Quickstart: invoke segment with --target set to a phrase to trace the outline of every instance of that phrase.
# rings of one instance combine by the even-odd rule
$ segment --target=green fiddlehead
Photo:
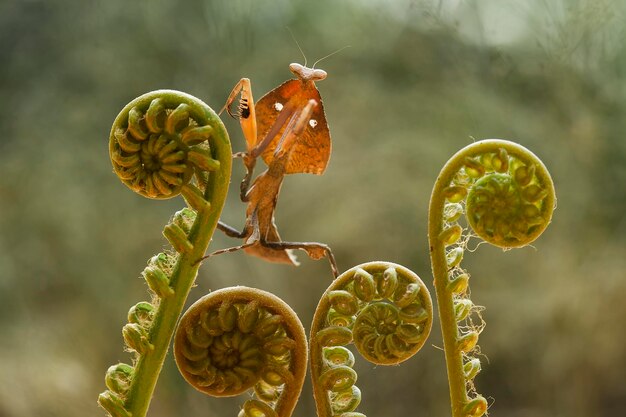
[[[174,249],[154,256],[142,273],[153,295],[152,300],[140,302],[130,309],[123,334],[127,349],[134,354],[133,365],[123,364],[112,365],[107,372],[105,380],[108,390],[99,395],[98,402],[113,417],[141,417],[145,416],[178,319],[198,271],[200,259],[206,251],[226,198],[231,173],[231,148],[227,133],[221,121],[211,108],[197,98],[177,91],[158,90],[137,98],[124,107],[115,120],[110,135],[109,150],[114,170],[124,184],[139,194],[156,199],[171,198],[181,193],[189,206],[176,213],[162,232]]]
[[[369,262],[355,267],[341,274],[324,293],[314,315],[310,340],[311,362],[311,374],[318,417],[340,416],[345,417],[365,416],[355,411],[361,400],[360,389],[354,385],[358,375],[352,368],[354,364],[354,355],[344,346],[353,342],[361,355],[374,364],[387,365],[399,364],[417,353],[429,335],[432,324],[432,304],[429,292],[418,276],[402,266],[385,262]]]
[[[451,158],[443,168],[437,180],[431,196],[429,212],[429,232],[430,252],[446,358],[453,417],[479,417],[487,412],[487,400],[475,392],[473,380],[480,370],[480,360],[476,357],[478,337],[483,326],[472,323],[472,313],[478,311],[469,297],[468,283],[469,275],[461,266],[468,239],[473,234],[485,241],[501,248],[521,247],[531,243],[542,233],[550,222],[556,199],[552,179],[542,162],[532,153],[520,145],[502,140],[485,140],[468,145]],[[460,224],[464,213],[470,228],[465,228]]]
[[[136,192],[150,198],[160,199],[173,197],[183,192],[186,199],[190,193],[199,192],[190,183],[194,173],[200,185],[205,186],[207,181],[207,173],[220,171],[224,149],[212,149],[210,139],[226,132],[215,123],[222,123],[209,107],[194,97],[180,92],[159,90],[137,98],[126,106],[115,120],[110,134],[109,149],[114,170],[123,183]],[[219,147],[226,142],[222,141],[214,144]]]
[[[247,287],[231,287],[212,292],[194,303],[184,314],[176,332],[174,350],[177,365],[184,378],[199,391],[212,396],[234,396],[253,388],[256,398],[246,400],[238,417],[287,417],[291,415],[299,397],[306,373],[307,359],[307,347],[304,329],[297,316],[289,306],[273,294]]]

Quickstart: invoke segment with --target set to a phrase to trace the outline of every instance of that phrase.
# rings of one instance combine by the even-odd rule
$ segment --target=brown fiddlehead
[[[247,287],[230,287],[210,293],[193,304],[184,314],[176,332],[174,350],[177,365],[184,378],[199,391],[212,396],[234,396],[252,389],[256,397],[244,403],[238,417],[287,417],[291,415],[299,397],[306,373],[307,361],[307,345],[304,329],[298,317],[288,305],[271,293]]]

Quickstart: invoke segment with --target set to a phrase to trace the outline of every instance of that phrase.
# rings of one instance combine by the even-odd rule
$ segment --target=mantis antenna
[[[315,62],[312,67],[313,70],[317,64],[321,61],[329,57],[338,53],[347,48],[351,47],[351,45],[347,45],[343,47],[321,58],[316,61]],[[305,65],[306,67],[306,64]]]
[[[286,28],[289,32],[292,38],[296,44],[304,59],[304,64],[303,64],[306,68],[307,64],[307,60],[306,56],[303,51],[295,36],[289,27],[286,27]]]

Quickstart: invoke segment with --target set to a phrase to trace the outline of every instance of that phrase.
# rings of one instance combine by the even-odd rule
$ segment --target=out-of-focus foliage
[[[480,392],[496,399],[490,411],[498,417],[622,416],[625,392],[626,255],[626,42],[626,5],[621,0],[421,0],[316,0],[65,1],[11,0],[0,2],[0,386],[0,417],[103,415],[96,405],[97,394],[104,389],[103,374],[112,362],[129,360],[122,350],[121,328],[128,308],[148,295],[139,274],[148,258],[166,245],[159,231],[183,200],[151,201],[131,193],[114,177],[108,158],[108,132],[115,115],[130,99],[155,88],[174,88],[193,94],[219,110],[237,79],[250,77],[257,98],[290,76],[286,65],[303,59],[285,27],[291,28],[311,62],[346,45],[351,47],[319,64],[330,76],[319,84],[334,142],[331,164],[323,177],[296,175],[285,179],[276,219],[284,240],[318,240],[332,245],[341,270],[371,259],[398,262],[416,271],[427,284],[431,283],[426,232],[428,197],[437,174],[449,156],[472,140],[493,137],[516,140],[540,156],[554,177],[559,201],[552,225],[533,247],[504,253],[482,244],[465,262],[472,275],[473,301],[488,307],[483,315],[488,325],[480,340],[486,359],[477,381]],[[431,345],[401,367],[374,367],[357,358],[364,411],[373,416],[448,415],[449,407],[441,339],[435,322]],[[302,255],[300,268],[267,264],[238,252],[212,259],[203,266],[190,302],[212,289],[241,283],[274,292],[290,304],[306,324],[331,277],[326,261],[312,262]],[[170,359],[160,379],[150,416],[235,416],[238,401],[208,399],[184,384]],[[243,223],[243,206],[232,191],[222,219],[240,228]],[[314,415],[312,399],[306,386],[297,414]],[[244,147],[236,122],[226,121],[236,150]],[[216,235],[212,248],[231,246],[238,242]],[[244,170],[235,162],[233,190]]]

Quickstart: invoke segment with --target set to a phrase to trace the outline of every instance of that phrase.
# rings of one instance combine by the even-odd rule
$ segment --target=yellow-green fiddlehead
[[[273,294],[247,287],[231,287],[212,292],[194,303],[184,314],[176,332],[174,350],[177,365],[184,378],[198,390],[212,396],[234,396],[253,388],[256,398],[246,400],[238,417],[287,417],[291,415],[299,397],[306,373],[307,361],[307,347],[304,329],[297,316],[289,306]]]
[[[432,304],[429,292],[418,276],[402,266],[385,262],[369,262],[355,267],[341,274],[324,293],[314,315],[310,338],[311,374],[318,417],[340,416],[345,417],[365,416],[355,411],[360,402],[361,396],[360,390],[354,385],[358,374],[353,370],[354,356],[345,346],[353,342],[361,355],[374,364],[389,365],[399,364],[414,355],[422,347],[430,332],[432,321]]]
[[[117,364],[108,369],[105,380],[108,390],[99,395],[98,403],[113,417],[145,417],[177,321],[195,279],[201,259],[207,248],[224,204],[230,179],[231,165],[231,148],[227,133],[221,121],[211,108],[197,98],[177,91],[159,90],[144,95],[130,102],[118,115],[111,130],[109,148],[114,171],[129,188],[147,197],[156,199],[169,198],[182,194],[189,207],[176,213],[163,232],[174,249],[151,258],[142,274],[153,294],[152,300],[138,303],[130,309],[127,323],[122,330],[127,349],[134,353],[133,365]]]
[[[210,108],[196,98],[180,92],[160,90],[145,95],[128,104],[117,117],[111,131],[109,146],[110,155],[114,169],[119,178],[132,190],[147,197],[157,199],[170,198],[183,192],[186,198],[191,192],[198,192],[189,184],[194,173],[202,186],[206,185],[206,173],[220,171],[221,159],[215,153],[225,149],[211,149],[211,137],[215,136],[221,128],[213,124],[219,121]]]
[[[442,170],[436,182],[431,198],[429,212],[429,233],[430,251],[446,358],[453,417],[479,417],[487,412],[487,400],[475,392],[473,380],[480,370],[480,361],[476,357],[478,336],[483,327],[473,323],[471,317],[476,308],[469,297],[468,284],[469,274],[460,266],[468,238],[474,234],[486,242],[502,248],[522,247],[529,244],[539,236],[550,222],[555,203],[555,192],[551,177],[542,162],[532,153],[520,145],[502,140],[484,140],[470,145],[460,151],[449,160]],[[470,228],[462,227],[463,213]]]

